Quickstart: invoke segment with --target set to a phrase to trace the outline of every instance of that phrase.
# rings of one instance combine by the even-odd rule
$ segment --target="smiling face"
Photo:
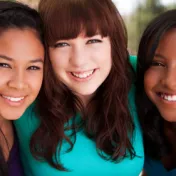
[[[57,41],[55,45],[49,48],[50,59],[55,73],[58,79],[61,81],[84,101],[93,95],[98,88],[105,80],[109,74],[111,67],[112,63],[111,54],[111,46],[109,37],[103,37],[100,35],[96,35],[92,37],[86,37],[81,34],[77,38],[69,40],[63,40]]]
[[[176,122],[176,29],[172,29],[163,36],[155,53],[155,55],[152,64],[148,70],[146,72],[144,76],[144,85],[146,93],[151,101],[155,104],[159,111],[162,117],[166,120],[172,122]]]
[[[44,49],[42,44],[39,39],[36,32],[31,29],[10,29],[1,33],[0,38],[0,98],[0,118],[11,120],[17,119],[23,114],[26,109],[36,98],[38,94],[41,87],[43,76]]]

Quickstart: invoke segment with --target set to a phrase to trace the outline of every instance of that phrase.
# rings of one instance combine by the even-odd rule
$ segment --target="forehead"
[[[35,31],[31,29],[22,29],[24,30],[13,28],[15,29],[8,29],[1,33],[0,38],[0,54],[2,54],[10,57],[15,59],[16,58],[27,58],[25,59],[33,57],[36,55],[38,58],[38,56],[43,57],[44,52],[44,48]]]
[[[173,29],[172,29],[166,32],[163,36],[161,40],[163,42],[168,44],[169,43],[173,42],[176,36],[176,28],[175,28]]]
[[[70,23],[64,24],[63,28],[60,28],[60,25],[58,24],[59,26],[56,25],[54,28],[48,28],[47,39],[47,40],[51,46],[53,44],[58,40],[67,39],[74,39],[81,36],[82,37],[91,37],[95,35],[100,35],[103,37],[109,36],[109,31],[105,26],[101,26],[101,28],[96,22],[96,21],[89,22],[89,24],[85,22],[84,24],[80,21],[79,23],[77,20],[77,23]]]
[[[157,52],[163,53],[169,55],[176,55],[176,29],[171,29],[173,30],[170,30],[164,34],[160,41],[156,51]]]
[[[44,19],[47,42],[51,45],[55,43],[57,40],[66,39],[72,39],[78,37],[78,35],[84,31],[86,35],[86,36],[90,37],[94,35],[99,31],[102,35],[102,36],[106,36],[110,34],[112,30],[113,27],[111,27],[113,23],[111,25],[112,20],[109,15],[106,14],[107,8],[104,7],[99,4],[99,5],[102,9],[93,6],[94,2],[93,0],[92,3],[88,3],[88,1],[85,2],[90,6],[86,7],[84,3],[77,3],[71,6],[66,6],[69,4],[65,3],[66,7],[62,8],[61,8],[58,3],[57,8],[51,9],[50,9],[48,13],[44,13],[43,18]],[[117,15],[116,17],[116,21],[118,21]],[[58,16],[58,18],[55,17]]]

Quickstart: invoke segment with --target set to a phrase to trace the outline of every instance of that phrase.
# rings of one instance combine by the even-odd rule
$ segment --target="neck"
[[[176,139],[175,141],[176,135],[176,122],[171,122],[165,121],[164,123],[164,127],[165,135],[166,135],[169,142],[173,147],[173,148],[176,152]]]
[[[168,171],[174,169],[176,166],[176,140],[175,141],[176,133],[176,127],[175,122],[171,122],[165,121],[164,124],[164,132],[167,139],[168,143],[170,147],[170,152],[165,156],[161,159],[162,162],[164,166]]]
[[[176,134],[176,122],[171,122],[165,121],[164,124],[164,128],[168,129],[174,133]]]
[[[81,100],[85,108],[87,106],[91,99],[92,99],[93,95],[83,95],[85,96],[81,95],[78,95],[78,96]]]
[[[12,122],[8,120],[2,119],[0,119],[0,145],[2,149],[5,159],[7,160],[9,156],[9,153],[13,145],[14,139],[13,129]]]

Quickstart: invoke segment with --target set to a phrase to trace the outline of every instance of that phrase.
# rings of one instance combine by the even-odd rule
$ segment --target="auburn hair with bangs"
[[[128,156],[131,158],[135,157],[135,152],[130,139],[132,137],[134,129],[134,124],[128,108],[128,94],[131,87],[132,74],[133,72],[128,60],[129,56],[127,49],[127,39],[126,30],[122,19],[117,9],[111,0],[40,0],[39,7],[39,12],[45,24],[46,45],[49,47],[53,47],[58,40],[69,39],[73,39],[82,33],[89,37],[96,35],[97,33],[102,35],[102,37],[109,36],[111,44],[112,67],[108,76],[101,86],[97,90],[95,94],[86,107],[83,104],[79,98],[73,94],[71,90],[62,83],[55,75],[52,68],[48,52],[45,64],[44,84],[39,97],[38,108],[41,122],[39,127],[33,135],[31,141],[30,145],[33,156],[39,159],[44,159],[52,166],[60,170],[66,170],[60,161],[60,153],[63,141],[67,141],[70,146],[70,148],[68,152],[71,151],[76,141],[76,133],[80,128],[84,129],[85,135],[95,141],[98,154],[106,160],[117,162]],[[71,130],[71,135],[66,135],[65,131]],[[81,117],[78,122],[76,118],[79,113]]]

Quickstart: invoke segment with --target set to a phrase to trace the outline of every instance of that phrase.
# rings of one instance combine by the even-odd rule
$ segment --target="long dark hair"
[[[156,107],[148,98],[145,92],[144,87],[144,76],[147,69],[151,66],[154,55],[157,48],[161,39],[165,33],[174,28],[176,28],[176,10],[172,10],[164,13],[154,19],[147,27],[142,36],[139,46],[138,55],[137,70],[136,101],[138,113],[141,123],[143,129],[144,141],[145,151],[147,155],[155,159],[159,159],[167,153],[169,149],[167,140],[165,139],[163,126],[164,124],[164,120],[161,116]]]
[[[135,152],[131,143],[130,138],[134,129],[134,125],[128,107],[128,95],[131,85],[131,77],[132,71],[129,62],[128,63],[129,55],[127,49],[127,39],[126,30],[122,19],[117,9],[111,0],[53,0],[41,0],[39,4],[39,12],[44,21],[45,27],[46,43],[48,47],[53,45],[58,39],[67,39],[76,38],[84,29],[87,36],[93,36],[99,31],[102,36],[110,36],[111,45],[112,67],[107,78],[98,89],[86,108],[84,107],[80,99],[73,94],[69,88],[65,86],[62,82],[58,80],[53,72],[53,70],[48,56],[46,59],[43,95],[39,97],[39,101],[38,105],[41,123],[39,127],[33,135],[31,141],[30,145],[33,156],[39,159],[44,159],[52,166],[60,170],[66,170],[60,162],[60,152],[63,140],[66,140],[70,145],[70,151],[73,147],[76,140],[76,133],[80,126],[84,130],[86,135],[94,141],[95,141],[98,154],[105,159],[116,162],[128,156],[132,159],[135,155]],[[81,116],[79,124],[75,116],[78,112]],[[65,130],[72,130],[72,134],[69,136],[65,134]],[[59,158],[57,155],[57,150],[59,153]],[[59,145],[59,150],[56,149]]]
[[[32,9],[29,7],[20,3],[15,2],[1,1],[0,2],[0,36],[2,32],[12,28],[19,29],[29,28],[35,30],[37,35],[42,43],[44,44],[43,29],[43,24],[41,19],[36,10]],[[0,175],[7,176],[8,174],[8,166],[5,160],[1,146],[1,143],[0,145]],[[5,137],[1,129],[0,130],[0,135],[2,135],[2,137]],[[8,147],[8,142],[7,145]]]

